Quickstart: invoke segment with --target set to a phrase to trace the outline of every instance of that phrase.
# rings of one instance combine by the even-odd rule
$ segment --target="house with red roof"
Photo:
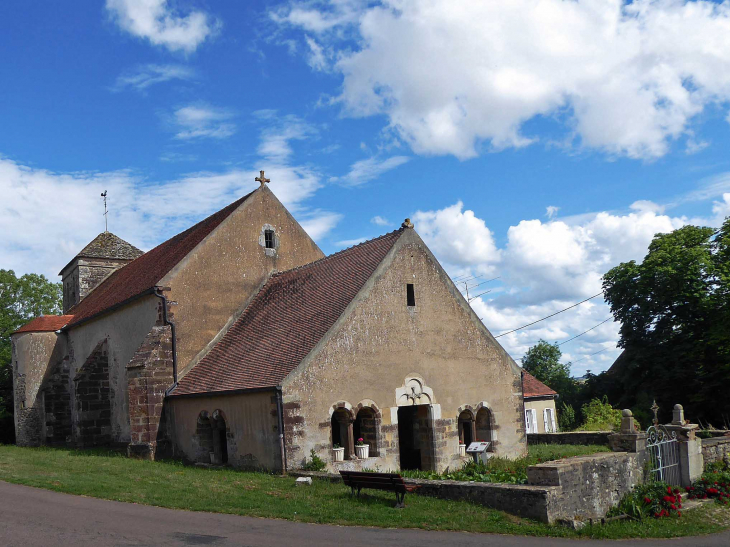
[[[105,231],[63,269],[64,315],[37,318],[12,334],[17,440],[22,445],[123,446],[130,456],[149,458],[174,457],[188,461],[277,470],[301,467],[315,453],[333,469],[398,468],[441,470],[463,461],[463,446],[474,441],[488,441],[492,453],[506,457],[520,457],[526,450],[522,372],[479,319],[407,219],[399,229],[326,257],[266,185],[145,253]]]
[[[525,423],[525,429],[528,434],[533,433],[557,433],[555,398],[559,395],[553,390],[526,371],[522,371],[522,380],[524,401]]]

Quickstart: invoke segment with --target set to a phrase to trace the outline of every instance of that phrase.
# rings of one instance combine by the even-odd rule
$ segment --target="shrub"
[[[601,400],[595,398],[581,408],[585,420],[579,430],[588,431],[620,430],[622,412],[618,409],[614,409],[610,404],[606,396]]]
[[[313,448],[310,453],[311,458],[309,461],[305,461],[304,465],[302,467],[303,470],[310,471],[322,471],[326,469],[326,462],[319,457]]]
[[[575,411],[572,405],[563,402],[558,412],[558,424],[561,431],[569,431],[573,429],[576,425],[576,420]]]
[[[624,496],[617,506],[609,511],[608,516],[616,516],[624,513],[634,520],[642,520],[646,518],[662,518],[672,516],[681,517],[682,501],[682,496],[678,488],[673,489],[664,482],[652,482],[638,485],[629,493]]]
[[[725,505],[730,505],[730,472],[716,470],[703,474],[701,478],[690,487],[687,487],[688,499],[714,499],[719,503]]]

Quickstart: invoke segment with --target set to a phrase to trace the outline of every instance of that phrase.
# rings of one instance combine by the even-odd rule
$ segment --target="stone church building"
[[[277,470],[300,467],[315,451],[332,470],[368,468],[441,470],[461,463],[464,444],[477,440],[490,441],[493,454],[516,458],[526,452],[521,370],[483,325],[408,220],[398,230],[326,257],[268,187],[261,187],[145,254],[109,232],[102,233],[62,269],[64,315],[38,317],[12,334],[17,444],[63,446],[124,446],[130,455],[149,458],[174,457],[188,461]],[[370,447],[367,460],[356,456],[358,438]],[[343,462],[335,461],[335,445],[343,447]]]

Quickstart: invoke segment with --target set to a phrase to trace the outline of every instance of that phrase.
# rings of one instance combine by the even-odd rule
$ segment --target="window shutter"
[[[548,409],[546,408],[547,409],[543,409],[543,413],[544,429],[545,433],[549,433],[550,431],[549,418],[548,413]]]
[[[553,409],[549,409],[549,414],[551,422],[552,430],[550,430],[554,433],[558,432],[557,431],[555,419],[555,412]]]
[[[537,418],[537,413],[536,409],[531,409],[532,417],[532,427],[533,433],[538,433]]]
[[[525,420],[526,430],[527,434],[532,432],[531,423],[530,416],[531,418],[531,412],[528,408],[525,411]]]

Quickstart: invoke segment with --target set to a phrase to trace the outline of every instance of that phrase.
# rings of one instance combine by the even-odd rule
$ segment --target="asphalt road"
[[[37,546],[93,545],[97,546],[190,545],[272,547],[292,546],[353,547],[423,547],[443,545],[519,547],[575,547],[604,545],[681,547],[729,547],[730,533],[673,540],[646,540],[611,542],[584,541],[413,530],[399,530],[306,524],[284,521],[174,510],[75,496],[0,482],[0,546]]]

